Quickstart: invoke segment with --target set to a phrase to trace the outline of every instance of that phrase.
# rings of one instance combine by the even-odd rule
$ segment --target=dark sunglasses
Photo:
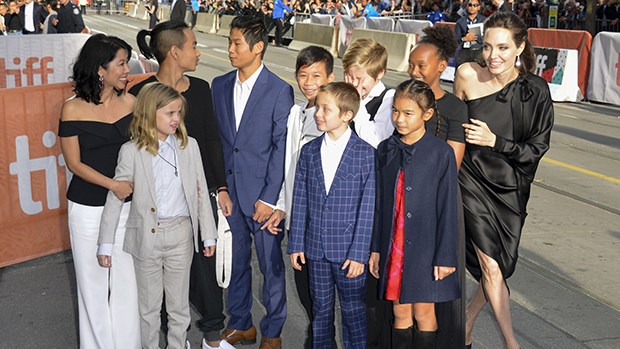
[[[468,3],[468,5],[466,6],[471,7],[479,7],[479,4],[474,4]]]

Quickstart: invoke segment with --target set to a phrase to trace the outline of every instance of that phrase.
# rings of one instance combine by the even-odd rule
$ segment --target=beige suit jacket
[[[132,203],[126,226],[126,232],[123,250],[139,260],[147,259],[154,247],[158,216],[152,160],[153,155],[147,152],[145,148],[139,150],[134,142],[124,143],[120,151],[114,179],[121,181],[131,181],[134,185]],[[179,165],[179,170],[192,224],[195,249],[197,253],[202,247],[201,240],[217,239],[217,231],[210,202],[207,191],[208,186],[206,182],[199,149],[196,140],[190,136],[188,146],[184,149],[180,148],[180,140],[175,139]],[[123,202],[117,198],[113,192],[109,190],[102,216],[98,244],[107,243],[114,243],[115,235]],[[197,185],[205,194],[203,200],[198,200]],[[198,237],[199,226],[202,238]]]

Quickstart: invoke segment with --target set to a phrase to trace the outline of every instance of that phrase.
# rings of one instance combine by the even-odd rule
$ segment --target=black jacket
[[[26,4],[21,6],[19,14],[20,20],[23,25],[23,29],[22,30],[23,34],[39,34],[43,32],[40,25],[44,23],[47,13],[45,9],[39,3],[33,2],[34,7],[33,10],[34,32],[30,32],[26,30],[25,23],[25,10]]]
[[[57,11],[58,15],[58,22],[56,28],[58,33],[80,33],[85,27],[81,14],[80,10],[76,4],[69,2],[65,5],[61,5],[60,9]]]
[[[504,1],[500,6],[498,10],[500,12],[513,12],[512,8],[512,4],[506,1]]]
[[[184,0],[177,0],[174,6],[174,8],[172,8],[170,17],[170,21],[184,21],[186,13],[186,5]]]

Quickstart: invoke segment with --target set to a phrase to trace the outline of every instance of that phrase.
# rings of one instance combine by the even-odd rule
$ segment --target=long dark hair
[[[183,21],[166,21],[157,25],[151,30],[141,30],[137,35],[137,41],[140,52],[148,59],[155,58],[159,64],[162,64],[171,48],[175,46],[181,49],[187,40],[184,31],[185,29],[189,29],[188,25]],[[150,36],[150,40],[147,45],[146,36]]]
[[[437,118],[437,122],[436,137],[439,133],[440,127],[440,117],[438,112],[438,108],[433,90],[428,84],[422,81],[414,79],[410,79],[402,83],[395,89],[394,100],[398,98],[405,98],[410,100],[416,102],[422,111],[424,113],[430,109],[434,110],[433,116]]]
[[[119,50],[125,49],[128,61],[131,56],[131,47],[123,40],[117,37],[101,34],[97,34],[90,37],[83,46],[73,66],[73,73],[70,79],[74,84],[74,91],[76,96],[88,102],[92,102],[96,105],[101,104],[100,98],[101,90],[98,72],[100,67],[107,69],[116,56]],[[115,90],[120,96],[125,90]]]
[[[485,37],[489,29],[494,28],[503,28],[511,31],[513,40],[518,48],[525,42],[525,47],[520,56],[521,66],[515,68],[519,69],[519,74],[524,75],[534,70],[536,63],[536,58],[533,47],[528,38],[528,29],[525,23],[513,12],[500,12],[498,11],[488,17],[484,23],[484,29]],[[486,63],[481,55],[476,62],[482,67],[486,67]]]

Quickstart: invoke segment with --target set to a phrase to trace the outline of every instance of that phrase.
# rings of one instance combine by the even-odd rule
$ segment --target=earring
[[[99,88],[102,89],[104,88],[104,85],[103,80],[104,80],[102,76],[99,76]]]
[[[517,68],[521,67],[522,64],[520,59],[520,55],[518,55],[516,60],[515,65]]]

